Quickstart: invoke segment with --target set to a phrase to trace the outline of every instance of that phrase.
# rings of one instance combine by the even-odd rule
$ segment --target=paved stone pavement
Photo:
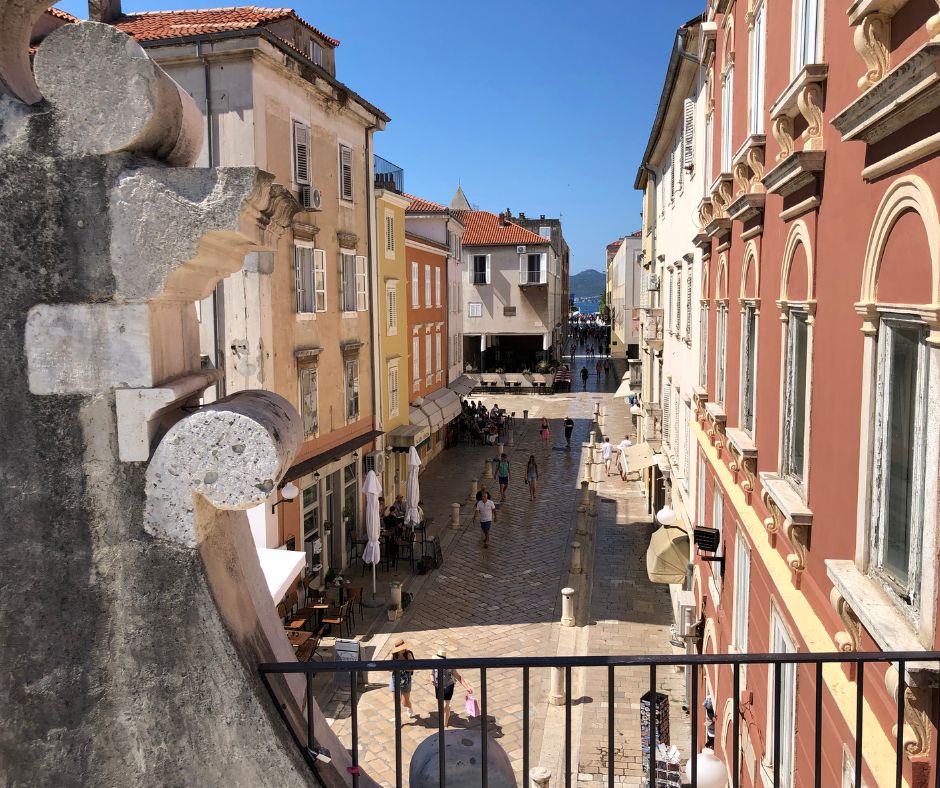
[[[499,496],[495,481],[483,480],[484,461],[496,455],[492,448],[459,446],[442,453],[420,476],[426,513],[433,515],[444,554],[443,568],[423,577],[401,577],[415,597],[402,619],[391,624],[384,617],[384,604],[358,625],[365,658],[386,659],[393,641],[402,636],[418,658],[429,658],[443,645],[451,656],[541,656],[559,654],[601,654],[672,653],[668,641],[671,617],[668,587],[649,584],[645,571],[645,551],[652,528],[639,484],[613,479],[598,484],[600,504],[595,535],[574,536],[579,482],[584,472],[581,442],[587,440],[595,402],[607,406],[607,429],[615,445],[628,427],[629,411],[610,397],[623,370],[605,380],[592,374],[587,393],[577,380],[570,395],[508,395],[494,398],[503,407],[517,412],[517,427],[506,449],[514,468],[507,501],[499,507],[488,550],[482,549],[479,526],[471,522],[470,480],[477,477]],[[572,734],[577,785],[599,785],[607,770],[607,669],[582,669],[572,672]],[[382,785],[395,786],[394,704],[386,675],[370,674],[370,683],[358,699],[359,763]],[[648,688],[648,670],[620,668],[616,674],[615,767],[619,785],[637,785],[642,772],[639,747],[639,698]],[[522,778],[522,676],[519,670],[487,672],[489,732],[507,752],[522,786],[529,782]],[[548,706],[549,671],[530,671],[530,767],[547,764],[560,779],[563,774],[564,708]],[[411,752],[438,727],[437,705],[428,676],[416,674],[412,699],[417,719],[403,719],[404,785]],[[316,694],[326,717],[345,743],[351,740],[349,693],[319,674]],[[688,742],[687,719],[680,708],[684,691],[681,675],[660,673],[659,690],[670,694],[673,742]],[[560,589],[568,584],[576,589],[577,627],[562,629]],[[538,500],[530,503],[523,479],[528,454],[536,454],[540,475]],[[584,544],[586,574],[569,575],[570,542],[577,538]],[[452,728],[479,727],[479,720],[467,720],[463,708],[464,692],[458,688],[453,700]],[[565,450],[561,420],[570,413],[576,424],[571,450]],[[552,441],[542,447],[537,426],[543,415],[551,420]],[[460,529],[449,529],[450,504],[462,502]],[[479,671],[465,675],[480,697]],[[518,418],[525,407],[530,411],[527,424]],[[379,581],[387,588],[388,574]]]

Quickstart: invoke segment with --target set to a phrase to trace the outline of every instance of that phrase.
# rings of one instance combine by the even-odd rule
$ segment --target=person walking
[[[570,449],[572,435],[574,427],[574,422],[570,415],[565,418],[564,423],[564,433],[566,442],[566,446]]]
[[[474,517],[479,519],[481,528],[483,535],[483,547],[488,548],[491,527],[495,519],[496,509],[496,505],[490,498],[488,492],[484,489],[482,493],[480,501],[477,503]]]
[[[602,445],[602,458],[604,462],[607,477],[610,477],[610,470],[612,459],[612,447],[609,436],[605,435],[603,444]]]
[[[626,450],[632,446],[632,442],[629,438],[629,435],[625,435],[623,439],[618,446],[618,455],[617,460],[622,480],[625,481],[628,473],[628,469],[626,457]]]
[[[542,445],[544,447],[548,445],[550,437],[550,427],[547,418],[543,417],[541,421],[540,430],[539,432]]]
[[[583,388],[586,391],[589,374],[587,367],[583,366],[581,370],[580,375],[582,380]]]
[[[434,687],[436,697],[443,700],[443,727],[448,727],[451,710],[450,706],[456,682],[460,683],[465,689],[468,695],[473,695],[472,686],[464,680],[456,669],[445,668],[432,670],[431,682]],[[442,647],[437,650],[434,658],[444,660],[447,656],[446,648]]]
[[[599,380],[600,376],[600,375],[603,368],[603,363],[599,360],[596,361],[595,367],[596,375]]]
[[[538,469],[535,454],[529,456],[529,458],[526,470],[526,480],[528,484],[529,492],[531,501],[535,501],[536,497],[538,476]]]
[[[409,720],[416,716],[413,710],[410,696],[412,685],[413,671],[407,670],[402,670],[397,672],[398,678],[396,682],[396,672],[391,673],[390,690],[400,693],[402,705],[406,710]],[[391,657],[392,661],[410,661],[416,658],[403,639],[398,639],[393,646]]]
[[[511,464],[506,454],[502,452],[497,463],[497,476],[499,484],[501,501],[505,503],[507,489],[511,479]]]
[[[610,364],[609,360],[605,359],[603,365],[604,372],[605,376],[605,379],[609,376],[610,372]]]

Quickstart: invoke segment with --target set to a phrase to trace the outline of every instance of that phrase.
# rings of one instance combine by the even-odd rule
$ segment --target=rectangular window
[[[441,273],[441,267],[435,267],[434,272],[435,307],[440,308],[442,304]]]
[[[389,405],[389,414],[390,418],[394,418],[398,416],[400,407],[399,386],[399,372],[398,361],[389,362],[388,371]]]
[[[808,346],[808,325],[806,312],[790,309],[786,331],[786,350],[784,380],[784,428],[783,473],[799,486],[803,485],[805,481],[807,409]]]
[[[706,523],[705,511],[706,507],[706,465],[704,457],[700,455],[698,464],[697,487],[696,514],[696,519],[699,525],[704,527]]]
[[[425,377],[426,385],[429,385],[432,381],[433,371],[432,344],[432,337],[430,333],[426,333],[425,338]]]
[[[394,212],[386,210],[385,217],[385,222],[386,240],[385,249],[387,257],[393,257],[396,249]]]
[[[471,318],[478,318],[482,317],[482,303],[476,302],[470,302],[468,305],[468,316]]]
[[[347,360],[345,365],[346,375],[346,414],[347,422],[358,419],[359,415],[359,360]]]
[[[305,437],[314,436],[318,434],[318,402],[317,369],[310,367],[301,367],[299,374],[301,409]]]
[[[551,239],[552,235],[552,230],[551,226],[540,226],[538,233],[540,237],[547,239]]]
[[[314,64],[322,67],[323,63],[323,48],[317,41],[311,41],[310,48],[310,57]]]
[[[397,304],[397,285],[393,283],[389,283],[386,287],[386,305],[387,315],[386,330],[387,336],[396,336],[398,323]]]
[[[320,522],[319,485],[315,482],[314,484],[304,488],[302,494],[303,541],[308,542],[316,540],[320,536],[319,532]]]
[[[356,268],[355,278],[356,288],[356,310],[361,312],[368,311],[369,306],[368,291],[368,282],[367,259],[365,256],[356,256],[355,262]]]
[[[663,439],[666,443],[670,443],[672,421],[671,414],[671,386],[667,383],[663,388],[663,397],[662,410],[663,414],[662,423],[662,427]]]
[[[685,333],[685,339],[687,343],[691,343],[692,301],[693,278],[692,266],[690,262],[686,267],[687,269],[686,276]]]
[[[726,372],[726,358],[727,304],[719,304],[717,310],[716,376],[716,402],[723,407],[725,402]]]
[[[795,39],[794,66],[793,71],[794,75],[806,65],[818,62],[819,14],[819,0],[796,0]]]
[[[543,284],[547,283],[547,254],[543,253],[520,255],[520,284]]]
[[[747,304],[742,315],[741,394],[741,426],[747,433],[753,437],[754,427],[757,351],[757,311],[755,305]]]
[[[708,338],[708,318],[709,314],[707,305],[703,304],[700,311],[700,326],[699,349],[700,354],[699,365],[699,385],[703,388],[707,388]]]
[[[873,500],[871,505],[875,569],[887,579],[904,601],[916,608],[918,604],[924,498],[925,447],[927,434],[928,370],[929,349],[926,343],[927,331],[922,325],[910,321],[885,318],[881,320],[879,333],[877,418],[875,427]]]
[[[344,312],[353,312],[357,311],[357,262],[356,255],[352,253],[341,252],[341,277],[343,309]]]
[[[794,781],[793,769],[794,765],[796,705],[796,666],[792,663],[781,665],[781,685],[775,693],[773,685],[775,672],[769,669],[768,688],[768,697],[773,698],[779,695],[780,711],[780,766],[779,771],[781,788],[792,788]],[[772,609],[771,620],[771,653],[795,653],[796,649],[777,611]],[[772,702],[768,707],[767,742],[771,744],[774,740],[774,711]],[[773,757],[773,747],[769,746],[768,761]]]
[[[425,307],[430,308],[432,305],[432,289],[431,266],[427,264],[424,266],[425,282]]]
[[[326,254],[325,250],[317,249],[314,252],[314,297],[315,308],[317,312],[325,312],[327,309],[327,284],[326,261]]]
[[[420,291],[419,272],[419,264],[416,262],[412,262],[411,267],[411,283],[412,307],[416,308],[420,306],[420,299],[419,295]]]
[[[750,572],[750,552],[742,531],[738,530],[735,539],[735,580],[734,603],[733,640],[737,653],[746,653],[748,645],[749,586]]]
[[[417,389],[420,384],[420,339],[416,334],[412,340],[412,346],[413,388]]]
[[[345,145],[339,144],[340,194],[341,199],[348,201],[353,201],[353,170],[352,149]]]
[[[309,127],[298,121],[293,121],[293,149],[294,181],[299,185],[310,185],[310,167],[309,154],[310,150]]]
[[[442,377],[443,366],[442,347],[442,336],[440,331],[438,331],[435,336],[435,351],[437,376],[437,380],[440,381]]]
[[[683,127],[682,138],[682,164],[684,169],[691,171],[694,167],[694,130],[695,108],[694,101],[690,98],[686,98],[684,102]]]
[[[472,260],[472,284],[477,285],[490,284],[490,259],[489,255],[473,255]]]
[[[676,269],[675,274],[675,284],[674,295],[675,299],[674,308],[675,333],[678,338],[681,334],[682,316],[681,308],[682,302],[682,289],[683,283],[682,268],[680,264]]]
[[[734,68],[730,65],[725,72],[722,92],[721,169],[723,173],[730,173],[732,152],[732,113]]]
[[[750,85],[749,130],[750,135],[764,134],[764,118],[765,46],[765,7],[761,1],[754,10],[753,30],[751,34]]]
[[[314,249],[310,247],[295,245],[295,306],[297,314],[315,313],[314,284]]]

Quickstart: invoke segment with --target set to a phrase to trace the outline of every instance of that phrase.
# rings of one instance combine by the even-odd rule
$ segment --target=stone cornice
[[[785,197],[816,181],[824,169],[825,161],[825,151],[800,151],[792,153],[786,158],[782,160],[769,172],[763,177],[763,183],[769,193],[779,194]]]

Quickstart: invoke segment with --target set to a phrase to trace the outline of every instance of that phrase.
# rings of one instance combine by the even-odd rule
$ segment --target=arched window
[[[741,428],[753,439],[755,428],[758,341],[759,291],[759,261],[757,243],[752,239],[745,248],[740,297],[741,312],[740,423]]]
[[[715,401],[723,408],[725,403],[726,387],[727,328],[728,309],[727,286],[727,255],[723,251],[719,258],[718,270],[716,280],[716,380]]]

